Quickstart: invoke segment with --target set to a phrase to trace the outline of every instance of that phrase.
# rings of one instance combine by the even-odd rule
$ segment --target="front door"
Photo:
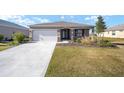
[[[70,38],[70,30],[68,29],[62,29],[61,32],[61,40],[69,40]]]

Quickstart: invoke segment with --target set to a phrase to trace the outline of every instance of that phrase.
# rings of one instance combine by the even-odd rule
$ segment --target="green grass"
[[[112,42],[124,42],[124,38],[115,38],[103,37],[103,39],[108,40]]]
[[[7,44],[9,43],[0,43],[0,51],[10,48],[11,47]]]
[[[63,47],[56,47],[56,48],[53,55],[47,71],[46,76],[58,77],[62,77],[83,76],[124,76],[124,47],[118,48],[90,48],[92,47],[86,48],[76,47],[68,46],[70,47],[67,46]]]

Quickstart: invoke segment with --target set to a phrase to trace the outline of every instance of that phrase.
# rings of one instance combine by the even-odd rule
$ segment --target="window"
[[[75,32],[75,36],[80,37],[82,36],[82,30],[78,29],[76,29]]]
[[[112,31],[112,35],[116,35],[115,31]]]

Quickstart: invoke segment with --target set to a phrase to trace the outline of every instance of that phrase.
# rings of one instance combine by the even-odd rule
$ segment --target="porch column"
[[[94,33],[94,28],[90,28],[89,31],[89,35],[93,35]]]
[[[61,34],[60,30],[57,30],[57,41],[60,42],[61,40],[61,39],[60,32]]]
[[[84,37],[88,37],[89,35],[89,29],[85,29],[84,32]]]
[[[29,29],[29,37],[31,41],[32,39],[33,35],[32,37],[33,34],[31,33],[33,33],[32,29]]]
[[[96,34],[94,32],[94,26],[92,29],[92,35]]]
[[[72,27],[70,30],[71,40],[75,39],[74,38],[74,29]]]

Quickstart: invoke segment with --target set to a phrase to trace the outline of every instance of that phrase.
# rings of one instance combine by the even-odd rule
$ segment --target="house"
[[[32,35],[30,36],[32,36],[32,40],[35,41],[44,40],[48,40],[52,41],[52,40],[60,42],[60,41],[67,40],[73,40],[75,38],[81,38],[88,37],[94,30],[94,26],[85,24],[83,24],[68,22],[61,21],[59,22],[48,23],[44,23],[38,24],[30,25],[30,30]]]
[[[121,25],[117,25],[109,28],[104,31],[106,32],[101,33],[101,36],[105,37],[118,38],[124,38],[124,24],[119,24]]]
[[[14,34],[16,32],[21,32],[26,36],[28,37],[29,35],[29,29],[27,28],[14,23],[13,23],[0,19],[0,34],[3,34],[4,36],[5,41],[6,40],[10,40],[12,38],[12,34]]]

